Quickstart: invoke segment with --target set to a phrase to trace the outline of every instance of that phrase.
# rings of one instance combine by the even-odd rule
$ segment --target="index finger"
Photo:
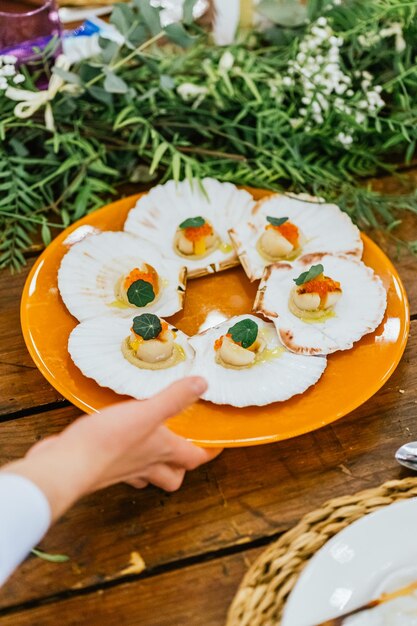
[[[142,432],[145,434],[151,431],[169,418],[179,413],[197,400],[207,387],[206,381],[200,377],[188,377],[172,384],[156,395],[144,401],[131,400],[108,407],[101,412],[101,417],[112,419],[117,413],[118,421],[118,428],[128,429],[137,427],[139,420],[142,426]]]

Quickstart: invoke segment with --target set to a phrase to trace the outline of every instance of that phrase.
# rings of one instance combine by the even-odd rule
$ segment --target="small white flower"
[[[335,88],[335,92],[339,95],[343,94],[346,90],[347,88],[345,84],[341,83],[339,83]]]
[[[382,91],[382,86],[378,85],[374,86],[374,91],[378,93],[381,93]]]
[[[327,19],[325,17],[321,17],[317,19],[317,25],[322,27],[327,25]]]
[[[341,132],[337,135],[336,139],[345,147],[347,147],[351,145],[353,141],[353,137],[342,132]]]
[[[306,59],[306,55],[302,52],[301,52],[297,54],[296,59],[298,62],[302,64]]]
[[[208,88],[203,86],[196,85],[191,83],[184,83],[177,87],[177,92],[184,101],[189,101],[194,99],[200,96],[205,96],[208,92]]]
[[[305,108],[301,108],[300,107],[299,112],[301,116],[305,116],[307,114],[307,110]]]
[[[354,95],[354,91],[352,89],[348,89],[346,93],[346,94],[348,97],[352,97]]]
[[[7,64],[3,66],[3,67],[1,70],[1,74],[4,76],[13,76],[16,74],[16,70],[14,66],[15,65]]]
[[[19,73],[14,76],[13,81],[15,84],[19,84],[25,81],[25,76],[22,74]]]
[[[12,55],[4,55],[2,58],[3,63],[6,64],[11,64],[15,65],[17,61],[18,60],[16,56]]]
[[[302,97],[301,102],[304,104],[308,105],[310,103],[311,99],[307,97]]]
[[[285,76],[282,80],[282,84],[285,86],[292,86],[294,81],[293,80],[293,79],[288,76]]]
[[[0,90],[6,90],[8,87],[8,83],[6,79],[2,76],[0,76]]]
[[[228,72],[233,67],[234,61],[235,60],[233,54],[229,51],[225,51],[221,57],[219,63],[219,70],[222,72]]]
[[[366,118],[365,114],[361,112],[357,112],[355,115],[355,121],[359,124],[363,123],[364,122]]]
[[[290,117],[289,122],[292,128],[296,128],[302,124],[303,122],[302,118],[291,118]]]

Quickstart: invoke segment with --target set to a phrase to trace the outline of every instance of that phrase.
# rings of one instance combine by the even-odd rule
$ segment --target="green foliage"
[[[310,269],[300,274],[297,278],[293,280],[297,286],[302,285],[313,280],[319,276],[324,272],[324,268],[322,264],[318,264],[316,265],[311,265]]]
[[[252,320],[248,319],[244,319],[229,328],[228,332],[231,336],[232,340],[236,343],[241,345],[245,349],[250,347],[256,341],[258,334],[258,325]]]
[[[162,326],[160,320],[156,315],[148,313],[149,314],[143,314],[139,316],[134,317],[133,322],[133,329],[134,333],[142,337],[146,341],[151,340],[157,338],[162,331]]]
[[[301,83],[284,88],[283,80],[311,24],[303,19],[282,19],[290,4],[283,0],[274,14],[266,0],[260,5],[274,24],[263,34],[251,32],[228,47],[217,47],[200,27],[192,23],[193,0],[186,0],[184,22],[161,30],[159,12],[145,0],[136,0],[130,4],[116,4],[110,20],[127,39],[123,46],[101,38],[101,54],[66,71],[54,70],[77,91],[60,91],[52,102],[56,131],[52,134],[46,129],[42,107],[28,120],[14,116],[15,103],[0,92],[0,267],[18,268],[25,262],[24,253],[38,228],[46,245],[56,228],[61,228],[101,205],[122,182],[212,177],[241,184],[276,190],[306,191],[338,203],[360,227],[394,228],[404,211],[417,212],[417,195],[382,196],[364,186],[363,179],[385,172],[391,174],[415,157],[417,141],[417,3],[409,1],[385,0],[348,0],[336,7],[331,0],[309,0],[308,21],[325,16],[337,36],[343,37],[340,62],[344,73],[351,77],[355,92],[362,90],[357,73],[370,72],[381,89],[385,106],[374,113],[366,111],[362,122],[355,120],[356,95],[350,99],[351,115],[331,106],[322,124],[306,123],[299,116],[304,94]],[[406,47],[399,51],[395,35],[380,39],[374,36],[394,23],[400,23]],[[348,129],[355,139],[347,149],[336,137]],[[35,79],[23,67],[25,89],[35,89]],[[372,43],[365,48],[360,37],[365,37]]]
[[[138,307],[144,307],[155,299],[155,295],[153,287],[150,283],[144,280],[140,279],[135,281],[131,284],[127,290],[127,297],[129,302],[134,305]]]

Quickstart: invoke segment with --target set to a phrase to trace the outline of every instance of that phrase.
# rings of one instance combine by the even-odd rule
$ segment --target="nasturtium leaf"
[[[200,216],[196,216],[196,217],[189,218],[182,222],[179,226],[180,229],[195,228],[202,226],[205,224],[205,219]]]
[[[258,334],[258,325],[254,321],[249,319],[245,319],[237,323],[228,330],[228,332],[231,336],[232,340],[236,343],[240,344],[244,348],[248,348],[256,341]]]
[[[146,281],[140,279],[133,282],[129,287],[127,291],[127,297],[129,302],[134,305],[138,307],[144,307],[155,299],[155,295],[154,290],[152,284]]]
[[[311,266],[309,270],[300,274],[297,279],[293,279],[297,286],[304,284],[316,278],[324,272],[324,268],[322,264],[321,264]]]
[[[276,218],[271,216],[267,216],[266,219],[271,225],[276,226],[280,226],[286,222],[287,222],[289,218],[288,217]]]
[[[145,340],[149,340],[154,339],[158,337],[162,330],[162,326],[160,320],[156,315],[148,313],[137,316],[133,319],[133,326],[132,326],[134,333],[140,336]]]

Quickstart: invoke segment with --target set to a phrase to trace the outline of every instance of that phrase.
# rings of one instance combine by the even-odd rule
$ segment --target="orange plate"
[[[364,235],[364,261],[378,273],[388,291],[388,307],[383,321],[375,332],[364,337],[352,350],[331,355],[328,360],[328,366],[320,381],[301,396],[297,396],[285,402],[262,407],[237,408],[217,405],[202,401],[170,420],[169,425],[175,432],[205,446],[241,446],[262,444],[285,439],[311,431],[342,417],[363,403],[381,388],[394,371],[405,349],[409,328],[409,313],[406,293],[395,268],[375,243]],[[100,387],[91,379],[84,377],[72,361],[67,351],[68,336],[77,323],[65,308],[57,289],[57,271],[67,248],[63,243],[72,232],[84,226],[83,232],[92,226],[104,230],[122,230],[127,213],[136,203],[140,194],[113,203],[89,215],[71,226],[55,239],[38,259],[29,275],[23,291],[21,306],[21,322],[26,345],[36,365],[49,382],[66,398],[84,411],[91,413],[123,398],[109,389]],[[184,309],[169,320],[189,335],[196,333],[210,311],[216,310],[228,316],[250,313],[258,283],[250,284],[241,268],[235,268],[215,275],[189,281]],[[269,192],[250,189],[257,200]]]

